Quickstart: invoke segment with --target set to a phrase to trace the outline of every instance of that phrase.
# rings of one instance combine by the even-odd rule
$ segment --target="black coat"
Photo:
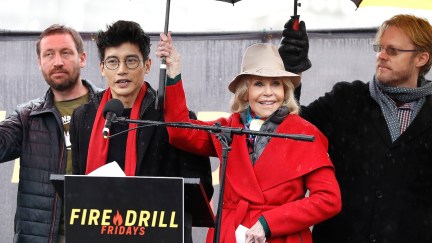
[[[178,149],[170,145],[167,129],[163,126],[148,126],[137,130],[137,161],[136,176],[143,176],[183,177],[188,178],[200,178],[204,186],[208,199],[211,199],[213,192],[210,163],[209,158],[188,153]],[[104,92],[96,94],[90,102],[76,109],[73,114],[70,129],[72,147],[73,169],[73,174],[85,174],[90,137],[97,110]],[[141,105],[140,120],[164,121],[163,112],[155,110],[155,92],[147,82],[148,87],[147,92]],[[190,229],[185,231],[185,237],[191,237]],[[192,227],[189,225],[185,222],[185,227]]]
[[[20,157],[20,178],[17,196],[17,206],[14,224],[14,243],[56,243],[58,239],[58,233],[62,203],[59,197],[50,181],[50,174],[65,174],[67,157],[63,125],[60,114],[54,106],[53,92],[49,89],[44,97],[39,98],[18,106],[15,111],[0,123],[0,162],[9,161]],[[91,97],[98,89],[83,79],[84,84],[89,90]]]
[[[341,243],[380,242],[384,243],[403,242],[432,242],[432,97],[428,96],[424,105],[416,117],[406,130],[395,142],[391,141],[389,130],[380,108],[370,95],[368,84],[358,81],[351,83],[342,82],[335,85],[332,91],[302,109],[301,115],[319,128],[327,137],[329,141],[329,153],[336,170],[336,175],[342,192],[342,210],[340,214],[329,220],[315,226],[313,230],[313,239],[315,243]]]

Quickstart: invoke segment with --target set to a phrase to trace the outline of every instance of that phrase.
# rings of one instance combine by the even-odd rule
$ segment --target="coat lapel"
[[[432,124],[432,96],[428,96],[425,103],[424,104],[417,115],[412,122],[408,127],[395,142],[394,146],[400,145],[400,143],[408,141],[413,139],[423,134],[425,130],[427,130],[431,128]]]
[[[370,101],[365,101],[364,104],[371,103],[366,107],[370,107],[370,109],[364,112],[369,116],[370,120],[373,124],[376,129],[377,134],[379,134],[386,146],[390,146],[392,142],[390,132],[388,128],[387,124],[383,115],[381,109],[374,99],[369,95],[369,97],[364,99],[368,100]]]
[[[260,204],[264,202],[264,197],[261,189],[256,178],[255,172],[250,159],[248,155],[248,151],[245,136],[233,135],[233,141],[231,145],[231,150],[228,155],[228,160],[226,174],[226,180],[230,183],[232,187],[241,198],[245,198],[249,201],[254,202]],[[240,117],[237,113],[234,114],[232,127],[237,127],[242,128],[243,126],[240,122]],[[220,156],[221,151],[222,147],[219,141],[215,142],[217,145],[217,150]]]
[[[139,129],[137,139],[137,167],[136,172],[141,171],[141,167],[143,163],[144,157],[149,146],[152,141],[153,134],[157,128],[157,126],[147,126]],[[162,119],[163,113],[155,110],[154,107],[155,96],[152,90],[148,87],[146,95],[142,104],[141,109],[140,119],[145,120],[155,121],[159,121]]]
[[[296,115],[289,115],[279,127],[276,132],[282,134],[298,134],[311,135],[315,137],[315,142],[300,141],[292,139],[282,138],[271,138],[269,143],[264,150],[261,156],[257,161],[254,168],[259,182],[263,191],[297,178],[301,177],[310,172],[324,166],[333,167],[328,155],[327,150],[327,141],[325,137],[317,132],[307,123]]]

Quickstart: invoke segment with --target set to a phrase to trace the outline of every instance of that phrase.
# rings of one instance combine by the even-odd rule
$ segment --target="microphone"
[[[107,140],[108,136],[112,122],[117,116],[121,116],[123,112],[124,108],[123,104],[122,103],[119,99],[110,99],[106,104],[103,109],[103,115],[106,120],[104,126],[102,133],[103,137]]]

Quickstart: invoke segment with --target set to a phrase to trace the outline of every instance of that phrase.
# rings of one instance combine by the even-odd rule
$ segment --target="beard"
[[[57,71],[60,71],[58,69],[54,70],[53,70],[48,73],[43,73],[45,80],[49,86],[53,89],[57,91],[66,91],[71,89],[78,83],[80,74],[78,68],[78,71],[74,70],[72,74],[71,75],[67,75],[66,78],[60,79],[55,79],[51,78],[51,75]],[[63,72],[67,73],[66,71]]]
[[[407,70],[399,71],[393,71],[390,73],[385,73],[379,72],[377,69],[376,76],[377,80],[381,83],[386,85],[387,86],[391,86],[396,87],[406,83],[411,78],[412,74],[412,73]]]

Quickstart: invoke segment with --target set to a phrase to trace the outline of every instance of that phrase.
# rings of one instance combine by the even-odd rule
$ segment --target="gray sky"
[[[78,30],[91,32],[104,29],[106,25],[120,19],[137,21],[148,32],[162,32],[164,28],[166,5],[166,0],[0,0],[0,30],[39,31],[54,23],[66,24]],[[171,0],[169,30],[176,32],[205,32],[281,30],[284,24],[293,13],[294,0],[243,0],[233,5],[228,3],[212,0]],[[298,8],[298,13],[305,22],[309,30],[330,29],[348,29],[377,27],[384,20],[395,14],[402,13],[411,13],[429,18],[431,22],[432,11],[421,11],[413,9],[373,7],[358,8],[349,0],[299,0],[302,6]]]

